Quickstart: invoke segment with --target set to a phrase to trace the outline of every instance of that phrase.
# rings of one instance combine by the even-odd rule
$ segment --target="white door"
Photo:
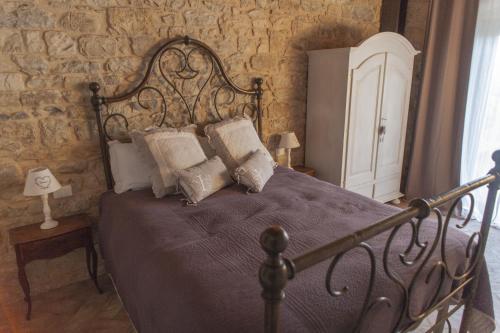
[[[394,54],[387,53],[387,62],[386,62],[379,131],[378,156],[376,166],[376,176],[375,197],[390,195],[392,193],[399,193],[400,182],[403,159],[407,119],[407,113],[410,95],[412,75],[412,66],[406,61],[402,60]]]
[[[381,99],[383,75],[384,71],[385,54],[380,53],[369,56],[356,67],[351,70],[351,92],[349,104],[349,118],[347,140],[346,165],[345,170],[345,187],[372,196],[376,165],[376,156],[378,136],[378,128]]]

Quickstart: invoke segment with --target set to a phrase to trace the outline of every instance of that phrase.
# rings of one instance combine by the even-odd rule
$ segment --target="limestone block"
[[[95,36],[86,36],[79,39],[79,49],[81,54],[88,57],[102,58],[106,58],[114,56],[116,52],[116,41],[114,38]]]
[[[0,163],[0,188],[4,189],[11,186],[15,184],[23,184],[23,178],[22,173],[18,165],[13,161],[4,161]]]
[[[65,58],[74,56],[77,54],[76,47],[76,43],[70,36],[63,32],[53,31],[49,31],[44,34],[45,39],[48,49],[48,53],[52,56],[58,58]]]
[[[2,38],[0,34],[0,48],[2,52],[7,53],[20,53],[24,52],[24,45],[22,37],[20,33],[14,33]]]
[[[33,89],[37,90],[42,89],[59,89],[63,87],[63,77],[59,75],[47,75],[41,74],[43,75],[36,75],[29,78],[26,83],[26,87],[29,89]]]
[[[29,4],[25,4],[18,7],[15,13],[17,17],[15,26],[22,29],[49,29],[55,27],[55,22],[52,14],[45,11],[38,7],[34,5]]]
[[[89,73],[90,69],[90,65],[91,63],[87,61],[75,60],[67,60],[69,61],[65,61],[58,64],[54,71],[58,73],[64,74],[65,73]]]
[[[302,9],[309,12],[320,11],[322,10],[324,5],[321,1],[315,0],[302,0],[301,3],[301,5]]]
[[[279,0],[278,2],[280,10],[281,9],[288,10],[295,9],[295,10],[299,8],[300,6],[301,1],[299,0]]]
[[[136,58],[126,57],[123,57],[119,58],[114,58],[110,59],[105,63],[104,68],[109,71],[116,73],[130,73],[135,71],[139,68],[139,64],[137,62]]]
[[[25,87],[25,77],[23,74],[17,73],[0,73],[0,91],[16,91],[23,90]]]
[[[17,19],[14,13],[6,10],[2,5],[0,8],[0,28],[14,28],[17,21]]]
[[[19,55],[14,57],[15,62],[21,69],[25,73],[33,75],[38,74],[46,74],[49,70],[49,62],[43,57],[39,55],[29,54]]]
[[[0,53],[0,73],[14,73],[19,71],[19,68],[11,58],[11,54],[6,54]]]
[[[82,32],[83,33],[94,33],[99,31],[102,20],[98,21],[99,17],[85,12],[69,12],[64,14],[60,20],[60,26],[66,30]]]
[[[0,121],[0,136],[3,140],[0,140],[0,150],[4,149],[9,151],[11,146],[15,148],[19,147],[32,145],[35,141],[35,131],[31,123],[27,122],[11,121]],[[12,145],[11,143],[13,142],[18,144]]]
[[[14,109],[13,111],[10,107],[8,108],[4,108],[8,110],[6,110],[0,109],[0,121],[13,120],[19,120],[29,118],[29,116],[26,112],[22,111],[20,111],[16,108],[12,108]]]
[[[118,7],[114,8],[109,8],[107,11],[108,23],[111,30],[116,33],[141,34],[147,34],[151,33],[155,30],[154,27],[157,23],[158,19],[153,10],[141,8],[131,8]]]
[[[216,25],[217,23],[217,16],[213,14],[204,12],[199,10],[189,10],[184,13],[184,15],[185,19],[188,26],[201,26],[203,27]]]
[[[166,0],[165,3],[165,8],[176,10],[187,9],[185,8],[189,7],[189,1],[187,0]]]
[[[42,33],[39,31],[24,31],[23,34],[26,47],[29,53],[40,53],[45,52],[46,46],[44,42],[42,37]]]
[[[5,106],[9,107],[21,105],[20,104],[19,92],[9,91],[0,91],[0,106]]]
[[[42,90],[40,91],[29,91],[21,93],[21,104],[27,106],[35,106],[43,104],[57,104],[61,102],[61,98],[62,96],[60,91],[54,90]]]
[[[67,122],[62,119],[58,118],[47,118],[38,122],[40,132],[40,136],[42,144],[50,147],[57,148],[64,144],[68,143],[72,138],[71,131],[69,131],[70,126]]]

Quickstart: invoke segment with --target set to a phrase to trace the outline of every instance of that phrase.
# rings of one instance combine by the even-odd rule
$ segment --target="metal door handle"
[[[379,136],[383,136],[386,132],[386,127],[385,125],[381,125],[379,128]]]

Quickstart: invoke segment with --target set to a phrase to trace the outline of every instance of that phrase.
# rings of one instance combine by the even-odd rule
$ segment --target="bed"
[[[99,240],[106,267],[133,323],[139,332],[279,332],[395,332],[412,330],[432,312],[439,311],[434,330],[439,331],[448,323],[448,317],[461,307],[465,308],[461,328],[463,333],[468,328],[486,331],[494,329],[491,295],[487,271],[483,256],[500,179],[500,151],[494,154],[496,165],[489,175],[429,200],[414,200],[406,211],[385,205],[292,170],[279,167],[262,192],[248,195],[240,185],[233,185],[214,194],[195,207],[183,205],[178,195],[156,200],[150,190],[127,192],[119,195],[109,191],[102,195],[100,207]],[[184,116],[176,120],[203,124],[220,120],[234,113],[248,113],[254,120],[258,133],[262,135],[262,79],[255,79],[253,87],[247,90],[237,86],[225,72],[220,59],[205,43],[186,37],[169,40],[159,48],[150,61],[143,79],[128,92],[114,97],[102,97],[98,83],[91,83],[93,108],[96,112],[107,185],[112,188],[112,181],[106,142],[112,138],[111,129],[119,133],[111,124],[128,126],[143,121],[137,114],[140,107],[149,113],[146,119],[160,125],[177,126],[173,104],[177,102]],[[439,208],[447,203],[451,211],[464,197],[473,198],[471,191],[487,184],[490,190],[481,230],[471,235],[459,231],[450,217],[442,214]],[[175,55],[178,64],[171,77],[165,67],[168,52]],[[187,86],[173,80],[195,81],[196,92],[185,96],[181,90]],[[124,101],[132,104],[132,115],[112,106]],[[207,61],[205,77],[198,66],[201,59]],[[458,227],[463,227],[471,219],[469,215]],[[248,97],[247,101],[237,102],[237,96]],[[156,73],[160,79],[150,78]],[[200,115],[202,109],[209,114]]]

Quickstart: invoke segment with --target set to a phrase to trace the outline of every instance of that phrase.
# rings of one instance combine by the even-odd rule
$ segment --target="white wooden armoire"
[[[356,47],[309,51],[308,83],[305,162],[307,166],[314,168],[319,178],[382,202],[395,200],[402,196],[400,187],[406,131],[414,58],[418,51],[401,35],[390,32],[381,32],[369,38]]]

